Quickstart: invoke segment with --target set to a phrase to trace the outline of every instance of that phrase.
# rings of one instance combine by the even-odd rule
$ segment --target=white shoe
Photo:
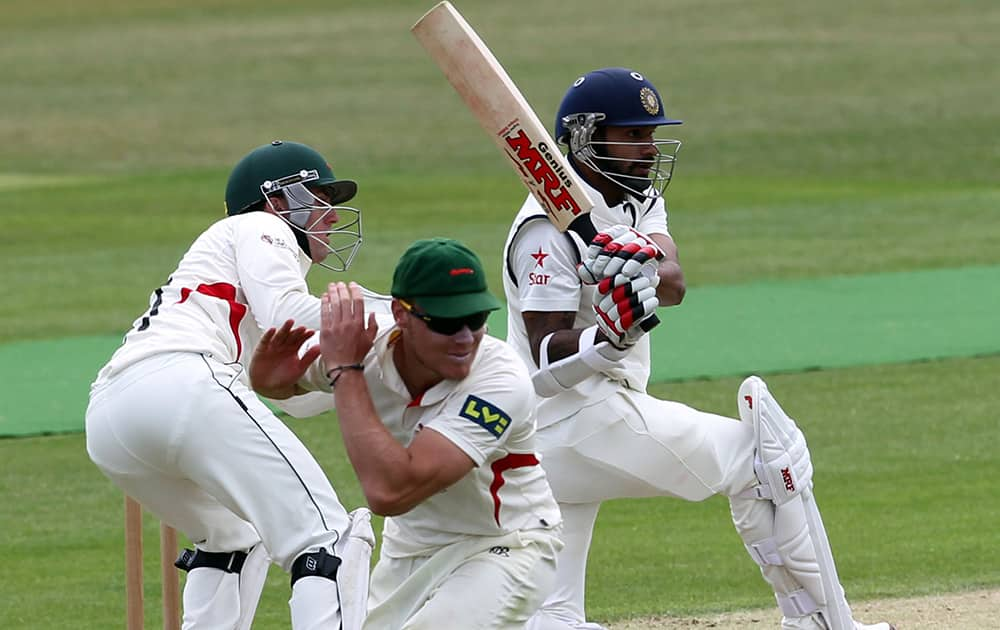
[[[808,615],[810,616],[793,618],[783,617],[781,626],[782,630],[828,630],[828,626],[819,615]],[[855,620],[854,623],[855,630],[895,630],[894,626],[886,622],[882,622],[870,625],[859,622]]]

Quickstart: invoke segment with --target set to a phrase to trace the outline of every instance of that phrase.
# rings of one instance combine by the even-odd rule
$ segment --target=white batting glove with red
[[[656,295],[656,281],[643,275],[632,278],[620,274],[600,280],[593,297],[593,304],[598,327],[616,348],[625,349],[630,347],[652,328],[656,321],[651,319],[658,305],[658,299]]]
[[[625,225],[614,225],[597,235],[592,241],[578,269],[578,275],[584,284],[596,284],[602,280],[620,274],[630,278],[640,275],[656,275],[656,265],[665,255],[650,237]]]

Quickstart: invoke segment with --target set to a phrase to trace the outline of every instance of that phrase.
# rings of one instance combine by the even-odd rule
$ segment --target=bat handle
[[[654,314],[649,317],[641,322],[640,323],[640,327],[643,331],[648,332],[654,328],[661,323],[661,322],[657,315]]]

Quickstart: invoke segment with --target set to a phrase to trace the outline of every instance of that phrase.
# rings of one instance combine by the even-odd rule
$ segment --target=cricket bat
[[[594,206],[583,184],[518,88],[488,47],[452,4],[446,0],[433,7],[411,27],[411,32],[439,66],[447,79],[503,154],[507,156],[521,180],[546,212],[549,220],[559,230],[564,232],[572,228],[588,242],[597,234],[587,216]],[[654,314],[642,323],[643,330],[648,330],[660,322]]]
[[[444,1],[436,5],[415,23],[411,31],[441,69],[448,80],[501,151],[507,157],[524,184],[545,210],[551,222],[561,231],[566,231],[579,218],[590,212],[594,205],[582,184],[580,177],[571,167],[518,88],[484,42],[450,2]]]

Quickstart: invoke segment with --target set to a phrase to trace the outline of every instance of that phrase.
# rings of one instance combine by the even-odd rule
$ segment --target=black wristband
[[[326,372],[326,378],[328,379],[330,387],[333,388],[338,380],[345,370],[351,370],[364,371],[364,365],[360,363],[355,363],[357,364],[343,365],[332,368]],[[334,372],[335,374],[331,377]]]

